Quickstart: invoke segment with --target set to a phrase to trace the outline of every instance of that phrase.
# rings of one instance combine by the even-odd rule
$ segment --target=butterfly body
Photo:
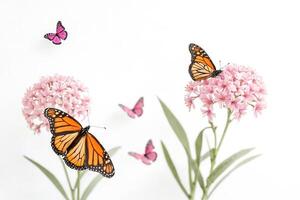
[[[191,77],[194,81],[199,81],[204,80],[211,77],[215,77],[219,75],[222,71],[223,70],[216,70],[216,68],[214,64],[206,52],[201,47],[193,43],[189,45],[189,50],[191,54],[191,63],[189,67],[189,73]]]
[[[223,70],[216,70],[212,72],[210,76],[211,77],[215,77],[219,75],[222,71]]]
[[[61,43],[61,40],[66,40],[68,36],[68,32],[64,30],[66,29],[64,27],[61,22],[62,21],[59,21],[57,22],[56,33],[48,33],[44,35],[44,38],[50,40],[53,44],[58,45],[62,44]]]
[[[78,170],[83,170],[87,169],[101,173],[104,176],[109,178],[114,175],[114,167],[112,162],[108,154],[98,140],[89,132],[90,126],[83,128],[80,123],[68,114],[60,110],[53,108],[47,108],[44,112],[45,117],[48,119],[52,135],[51,144],[52,148],[56,154],[62,156],[66,164],[71,168]]]
[[[83,137],[87,134],[88,134],[88,130],[90,129],[90,126],[86,126],[88,127],[83,128],[78,134],[77,136],[72,143],[67,149],[67,152],[71,150],[82,138]]]

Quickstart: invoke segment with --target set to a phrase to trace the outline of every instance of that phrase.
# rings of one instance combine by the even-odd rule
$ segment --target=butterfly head
[[[216,70],[211,73],[211,77],[215,77],[219,75],[222,71],[223,70]]]
[[[86,126],[88,127],[83,128],[81,132],[82,133],[84,134],[87,133],[90,128],[90,126]]]

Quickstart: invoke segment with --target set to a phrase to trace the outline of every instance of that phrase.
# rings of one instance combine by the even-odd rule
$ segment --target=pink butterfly
[[[154,150],[155,147],[154,146],[152,142],[152,140],[149,140],[147,144],[145,149],[145,153],[144,154],[140,154],[133,152],[129,152],[128,154],[139,160],[141,160],[144,164],[149,165],[154,162],[157,158],[157,154]]]
[[[134,118],[137,116],[140,117],[143,113],[144,100],[142,96],[137,102],[134,107],[135,108],[131,109],[121,104],[118,105],[127,113],[129,117]]]
[[[62,21],[59,21],[57,22],[56,33],[48,33],[44,35],[44,39],[45,38],[49,40],[53,42],[52,43],[56,45],[60,45],[61,44],[61,40],[66,40],[66,39],[68,35],[67,31],[65,31],[65,29],[61,22]]]

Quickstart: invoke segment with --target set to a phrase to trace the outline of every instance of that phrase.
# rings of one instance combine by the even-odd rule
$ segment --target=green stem
[[[216,155],[220,149],[221,146],[225,137],[226,133],[230,123],[231,123],[232,120],[230,119],[232,112],[229,108],[227,111],[227,118],[225,128],[224,128],[222,136],[219,144],[216,150]]]
[[[208,200],[208,197],[206,191],[204,192],[203,193],[201,200]]]
[[[209,152],[213,154],[213,156],[211,160],[210,173],[213,171],[215,165],[217,152],[217,139],[216,126],[212,123],[214,122],[209,122],[210,126],[211,130],[212,129],[214,137],[214,148],[211,150],[214,152]]]
[[[194,179],[191,185],[190,197],[189,198],[190,200],[194,200],[195,191],[196,189],[197,181],[200,169],[199,172],[198,170],[194,177]]]
[[[80,200],[80,171],[77,171],[77,183],[78,181],[77,188],[77,200]]]
[[[213,156],[211,160],[211,164],[209,176],[211,174],[214,169],[215,165],[219,150],[220,150],[221,146],[222,145],[226,134],[230,123],[232,122],[231,117],[232,112],[229,108],[227,111],[227,117],[225,126],[219,143],[220,144],[216,145],[217,143],[216,132],[216,128],[212,122],[210,122],[211,127],[215,137],[214,136],[215,142],[215,148],[212,150],[215,151],[211,153],[213,153]],[[206,200],[210,197],[207,196],[207,192],[209,189],[209,187],[206,187],[206,191],[204,192],[203,193],[202,200]]]
[[[191,163],[190,162],[192,161],[188,160],[188,170],[189,180],[190,190],[192,191],[193,184],[192,181],[192,172]]]
[[[64,171],[68,184],[71,194],[71,196],[72,200],[75,200],[75,192],[73,188],[72,187],[69,175],[68,174],[67,169],[65,165],[65,164],[61,158],[60,159],[60,160],[62,164]]]
[[[214,168],[216,162],[216,158],[215,158],[211,160],[210,173],[211,174]]]
[[[200,164],[197,164],[198,169],[199,169],[196,173],[194,177],[194,179],[192,185],[190,194],[190,198],[188,199],[193,200],[194,200],[195,193],[198,179],[199,174],[201,176],[200,168]]]
[[[217,137],[216,130],[216,126],[214,126],[213,122],[209,122],[210,126],[211,130],[212,129],[214,136],[214,148],[218,147],[217,146]]]
[[[193,187],[191,190],[191,191],[190,195],[189,200],[194,200],[195,190],[196,188],[194,184]]]

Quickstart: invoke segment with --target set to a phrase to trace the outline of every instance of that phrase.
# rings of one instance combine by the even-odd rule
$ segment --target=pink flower
[[[254,112],[256,116],[259,114],[261,114],[261,111],[266,108],[266,104],[263,102],[259,101],[259,103],[258,101],[254,107]]]
[[[190,82],[186,87],[185,90],[190,93],[191,92],[195,92],[195,89],[197,89],[197,87],[194,87],[194,82]]]
[[[235,112],[233,114],[235,119],[240,120],[241,116],[242,117],[245,113],[246,115],[247,105],[243,103],[239,103],[241,104],[238,104],[236,108],[234,110]]]
[[[193,98],[191,97],[187,97],[189,98],[185,98],[185,103],[186,105],[189,109],[190,111],[192,107],[194,108],[195,107],[193,103]]]
[[[213,108],[215,104],[216,104],[222,107],[230,109],[235,119],[240,119],[243,115],[247,113],[247,109],[252,108],[251,111],[253,111],[255,115],[259,114],[266,107],[265,100],[265,96],[266,92],[262,78],[252,69],[247,67],[237,65],[229,64],[224,67],[224,69],[221,74],[214,78],[210,78],[206,80],[202,81],[198,81],[190,82],[186,87],[186,91],[187,93],[185,97],[186,105],[191,109],[192,107],[195,108],[195,100],[199,99],[202,104],[201,110],[204,115],[211,121],[215,115],[213,112]]]
[[[222,93],[217,92],[214,94],[216,102],[217,102],[221,105],[222,105],[229,100],[231,100],[231,94],[225,91],[220,92]]]
[[[242,97],[247,101],[249,102],[253,99],[254,99],[253,93],[249,91],[251,90],[248,88],[246,89],[245,89],[240,93],[242,93]]]
[[[209,107],[205,109],[201,109],[203,115],[207,117],[209,121],[212,121],[215,116],[215,114],[213,112],[212,108],[209,108]]]
[[[226,102],[226,106],[232,110],[235,110],[239,109],[241,99],[240,101],[240,98],[232,98],[230,99]]]
[[[206,107],[210,107],[214,104],[214,100],[212,96],[211,95],[207,95],[203,94],[205,95],[200,95],[200,98],[203,103]]]
[[[214,88],[210,85],[204,85],[204,87],[202,88],[205,94],[213,94],[214,92]],[[199,86],[195,84],[195,87]],[[197,82],[196,82],[194,83],[199,83]]]
[[[42,128],[49,128],[48,120],[44,117],[43,113],[45,108],[50,107],[54,107],[62,110],[70,114],[75,117],[85,118],[89,107],[90,99],[87,95],[87,88],[80,82],[75,80],[72,77],[57,75],[52,76],[42,77],[38,83],[36,83],[26,91],[22,101],[23,106],[22,111],[28,125],[35,133],[40,133]]]

